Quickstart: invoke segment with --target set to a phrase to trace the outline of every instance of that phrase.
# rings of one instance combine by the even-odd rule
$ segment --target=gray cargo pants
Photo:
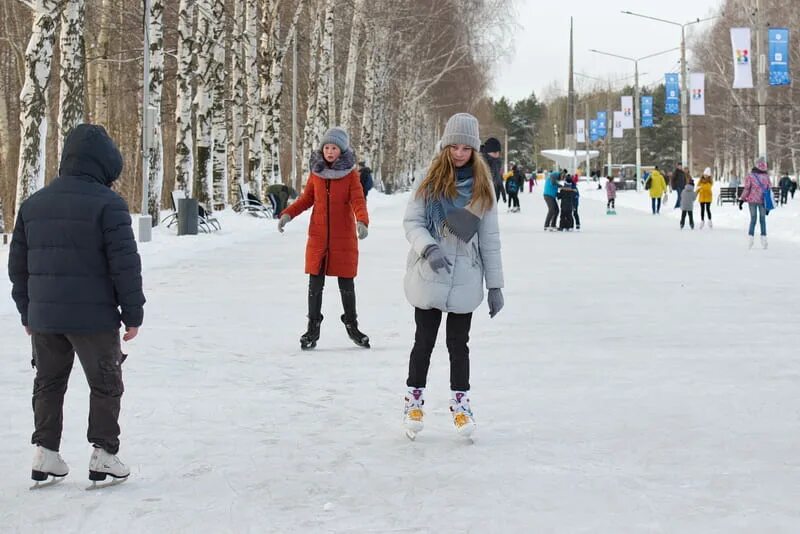
[[[90,387],[90,405],[87,437],[89,442],[113,454],[118,453],[120,429],[118,423],[121,397],[124,391],[121,368],[123,357],[120,346],[120,333],[116,330],[105,332],[81,335],[32,333],[33,360],[36,370],[33,392],[33,405],[35,428],[32,438],[32,443],[55,451],[59,450],[62,432],[63,402],[75,354],[77,353]]]

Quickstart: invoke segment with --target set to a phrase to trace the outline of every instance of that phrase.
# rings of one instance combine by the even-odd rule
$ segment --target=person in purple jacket
[[[754,235],[757,219],[760,224],[761,234],[761,242],[763,249],[767,248],[766,210],[764,197],[765,191],[771,191],[771,182],[768,173],[768,166],[765,158],[762,157],[757,160],[755,165],[750,174],[746,177],[743,192],[739,200],[739,210],[743,209],[744,202],[748,202],[750,214],[749,237],[749,248],[752,248],[754,244]]]

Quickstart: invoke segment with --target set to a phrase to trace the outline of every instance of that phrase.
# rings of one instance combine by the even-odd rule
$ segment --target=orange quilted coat
[[[305,273],[314,275],[323,274],[330,276],[350,278],[356,277],[358,264],[358,244],[356,232],[356,219],[369,226],[369,221],[366,203],[358,171],[355,169],[341,179],[323,179],[312,172],[309,176],[306,186],[301,196],[282,213],[295,218],[309,208],[313,207],[309,226],[306,252]]]

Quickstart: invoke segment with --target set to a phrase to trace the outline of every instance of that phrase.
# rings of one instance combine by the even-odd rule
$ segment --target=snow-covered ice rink
[[[433,358],[426,397],[426,428],[414,443],[403,435],[401,417],[408,358],[414,331],[412,310],[403,297],[402,281],[408,246],[400,224],[407,196],[370,195],[371,234],[361,245],[360,274],[356,281],[361,327],[372,339],[373,350],[357,349],[345,335],[336,280],[328,281],[319,349],[301,353],[298,340],[305,328],[307,276],[302,273],[308,212],[278,234],[275,222],[222,213],[223,232],[181,239],[159,228],[154,241],[141,247],[147,303],[141,336],[127,346],[120,457],[133,469],[129,482],[103,491],[86,492],[90,448],[85,439],[89,389],[77,363],[66,399],[62,453],[72,472],[61,485],[29,492],[32,432],[30,347],[10,298],[10,283],[2,276],[0,306],[0,532],[337,532],[487,532],[797,532],[800,527],[800,333],[799,329],[800,199],[770,215],[770,249],[746,249],[746,215],[734,206],[714,207],[715,230],[678,230],[677,213],[666,207],[658,217],[650,216],[647,193],[619,192],[617,217],[606,216],[604,193],[582,183],[582,233],[543,233],[544,205],[539,190],[521,195],[521,214],[501,212],[506,308],[492,321],[485,303],[476,313],[471,336],[472,400],[478,426],[473,444],[457,437],[448,412],[448,361],[442,335]],[[0,247],[0,261],[5,265],[9,247]]]

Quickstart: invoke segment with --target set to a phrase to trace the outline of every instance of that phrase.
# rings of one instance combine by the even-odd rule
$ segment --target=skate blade
[[[412,441],[415,441],[417,434],[417,432],[406,428],[405,433],[406,437]]]
[[[52,477],[45,481],[35,481],[34,485],[29,488],[31,490],[37,490],[46,488],[55,485],[59,483],[65,479],[66,475],[60,476],[51,475]]]
[[[128,480],[128,476],[119,478],[108,475],[111,477],[111,481],[98,484],[98,481],[92,481],[92,484],[86,488],[86,491],[93,491],[102,489],[107,488],[121,484]]]

